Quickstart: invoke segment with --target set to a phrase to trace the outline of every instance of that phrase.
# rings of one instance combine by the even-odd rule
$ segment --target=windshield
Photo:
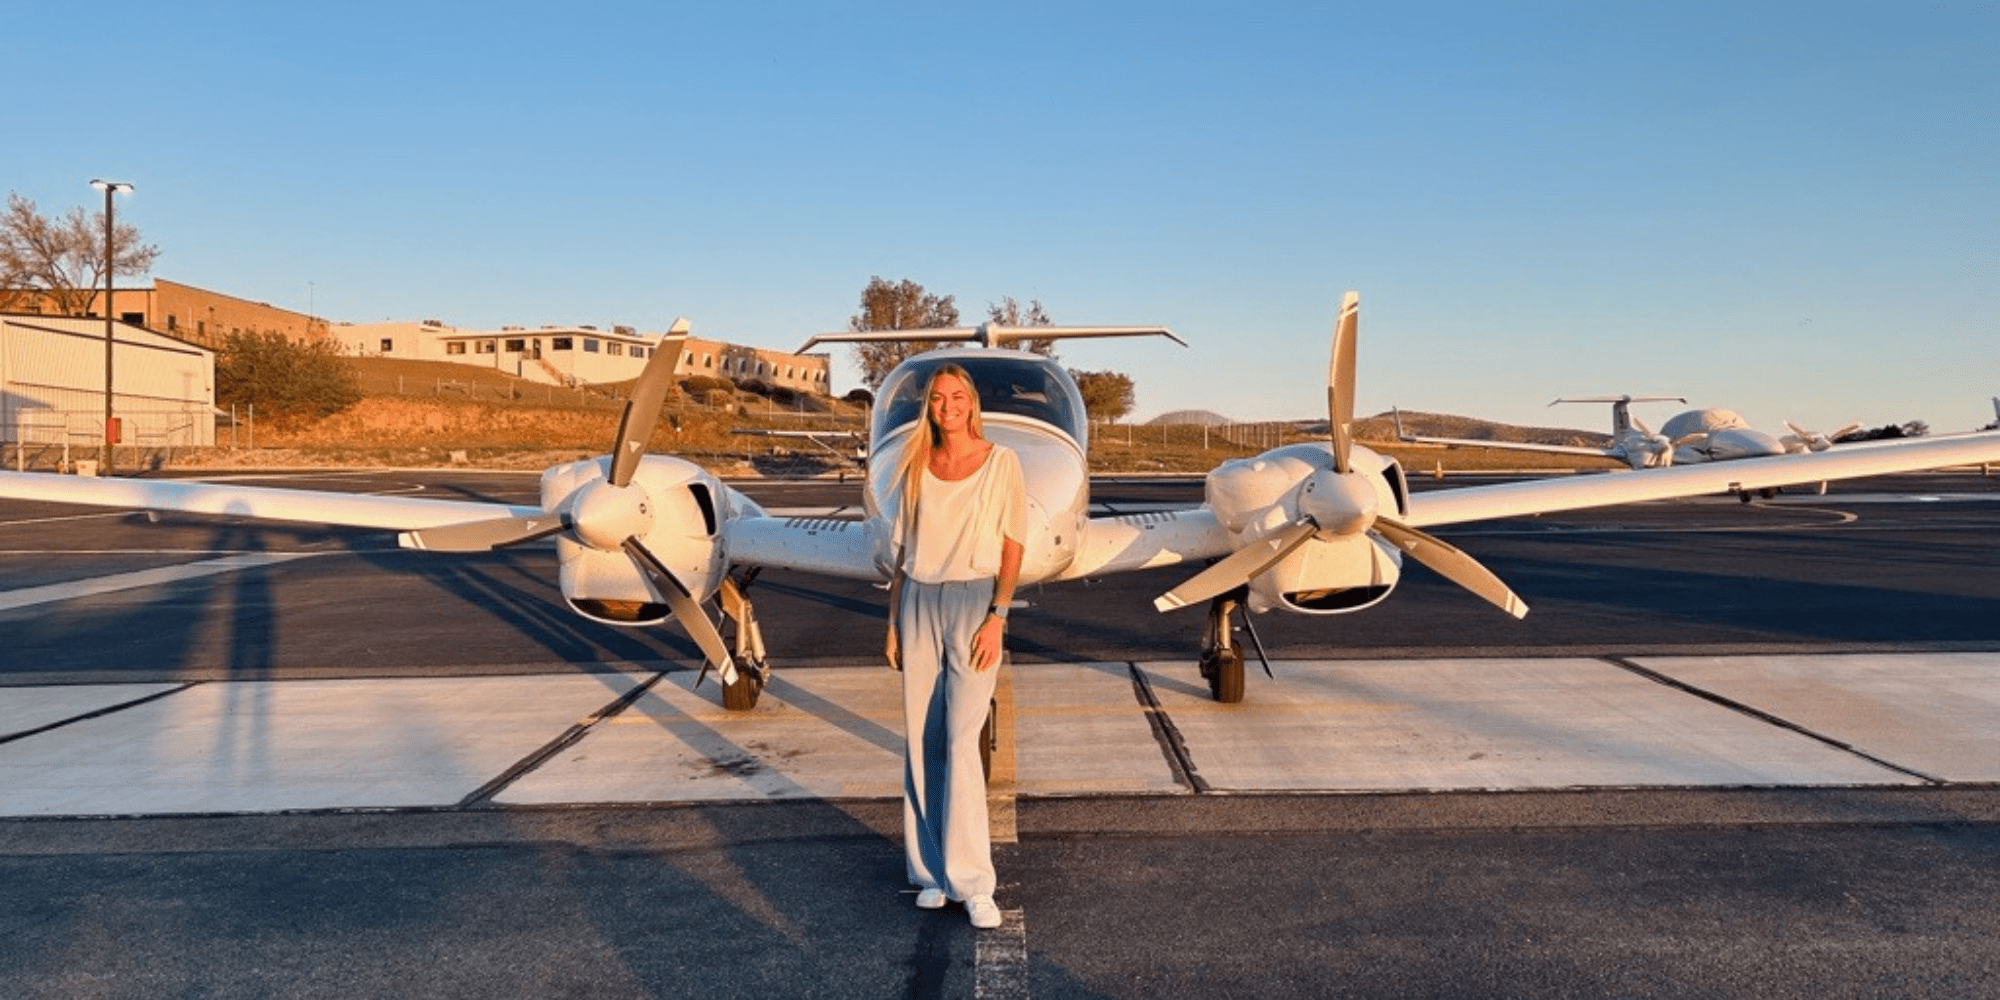
[[[919,357],[900,366],[882,386],[875,408],[872,435],[874,441],[885,441],[889,432],[920,417],[924,403],[922,396],[933,372],[943,365],[955,363],[965,368],[973,378],[983,414],[1003,413],[1026,417],[1054,426],[1087,448],[1087,426],[1081,397],[1069,375],[1050,359],[997,353],[991,356],[957,354],[937,357]]]

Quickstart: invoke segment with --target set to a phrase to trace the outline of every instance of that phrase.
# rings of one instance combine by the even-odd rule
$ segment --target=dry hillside
[[[165,457],[174,466],[469,466],[534,469],[607,451],[630,384],[566,389],[456,363],[350,358],[365,394],[362,401],[344,412],[296,429],[244,426],[218,431],[218,449]],[[866,415],[862,407],[780,391],[765,395],[696,378],[674,389],[649,446],[657,452],[686,456],[723,475],[835,473],[853,468],[846,456],[803,440],[739,435],[738,429],[862,430]],[[1253,455],[1278,444],[1324,438],[1325,422],[1260,425],[1234,432],[1196,426],[1101,427],[1094,432],[1090,456],[1094,471],[1204,471],[1225,459]],[[1357,420],[1357,439],[1398,458],[1415,471],[1594,466],[1606,464],[1545,456],[1397,443],[1387,414]],[[1568,429],[1524,428],[1444,415],[1404,413],[1405,429],[1423,435],[1583,444],[1601,441],[1604,436]]]

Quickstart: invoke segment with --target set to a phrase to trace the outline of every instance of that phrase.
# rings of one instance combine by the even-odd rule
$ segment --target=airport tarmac
[[[1276,662],[1241,705],[1214,704],[1190,660],[1143,654],[1096,658],[1112,620],[1149,619],[1187,630],[1195,618],[1117,609],[1185,573],[1169,570],[1029,592],[1000,690],[995,786],[1016,797],[1722,787],[1939,786],[2000,782],[2000,626],[1992,624],[1997,571],[1959,572],[1989,548],[2000,495],[1987,477],[1932,474],[1753,506],[1698,500],[1463,527],[1454,535],[1543,608],[1523,624],[1475,616],[1483,640],[1469,646],[1456,622],[1424,633],[1397,622],[1400,649],[1353,633],[1382,612],[1326,618],[1262,615]],[[554,642],[555,622],[523,614],[535,598],[497,585],[547,563],[547,547],[465,559],[383,550],[380,533],[325,532],[188,517],[160,520],[31,504],[0,511],[0,540],[35,540],[43,549],[0,554],[0,611],[17,640],[0,709],[0,816],[110,816],[280,811],[896,798],[902,735],[895,674],[873,663],[880,599],[869,586],[772,572],[754,591],[778,673],[755,711],[725,712],[670,628]],[[306,474],[304,485],[505,497],[533,487],[532,477]],[[1106,509],[1154,509],[1192,502],[1195,482],[1141,481],[1099,483],[1094,494]],[[773,508],[851,510],[852,485],[763,483],[748,486]],[[118,622],[145,637],[144,647],[63,628],[72,621]],[[1592,645],[1563,644],[1562,621],[1616,620]],[[1869,608],[1889,632],[1932,631],[1933,641],[1876,641],[1856,620]],[[1433,599],[1440,589],[1414,573],[1383,610]],[[1641,583],[1618,590],[1585,559],[1624,566]],[[1294,635],[1335,633],[1353,646],[1334,656]],[[1567,607],[1546,566],[1564,568],[1582,599]],[[374,627],[363,619],[413,609],[430,621]],[[1485,611],[1443,588],[1451,616]],[[436,610],[440,596],[477,607],[465,615]],[[344,646],[404,633],[409,643]],[[1934,612],[1912,621],[1899,600]],[[465,562],[487,571],[468,588]]]
[[[2000,739],[2000,496],[1984,478],[1957,476],[1747,505],[1709,500],[1467,527],[1448,536],[1512,582],[1536,609],[1524,624],[1501,620],[1440,582],[1412,574],[1381,611],[1333,619],[1260,620],[1275,676],[1252,670],[1244,703],[1216,705],[1184,651],[1191,622],[1142,610],[1178,573],[1158,571],[1031,595],[1000,690],[992,802],[1009,932],[975,937],[955,911],[921,915],[900,898],[896,677],[870,660],[880,623],[873,590],[773,572],[757,585],[778,674],[754,711],[725,712],[673,633],[600,631],[549,607],[548,553],[528,549],[442,564],[352,533],[247,526],[220,519],[84,515],[45,504],[0,506],[0,621],[12,647],[0,684],[0,995],[41,996],[1159,996],[1968,996],[2000,994]],[[1186,502],[1187,484],[1100,491],[1132,507]],[[772,485],[767,503],[828,504],[824,485]],[[464,489],[502,498],[527,483],[496,477]]]

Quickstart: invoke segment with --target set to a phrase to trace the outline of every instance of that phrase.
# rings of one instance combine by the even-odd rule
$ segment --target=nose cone
[[[1300,513],[1313,519],[1321,536],[1357,534],[1368,529],[1373,523],[1379,510],[1380,499],[1372,479],[1364,474],[1352,472],[1344,474],[1329,468],[1318,470],[1302,484],[1299,500]]]

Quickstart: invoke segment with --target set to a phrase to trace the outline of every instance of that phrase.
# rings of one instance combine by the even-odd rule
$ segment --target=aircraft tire
[[[739,669],[737,682],[723,685],[723,708],[732,711],[747,711],[755,707],[763,687],[763,683],[755,677],[753,670]]]
[[[1212,694],[1217,702],[1227,704],[1241,703],[1245,695],[1243,658],[1240,651],[1234,648],[1217,651],[1211,654],[1203,672],[1209,679]]]

